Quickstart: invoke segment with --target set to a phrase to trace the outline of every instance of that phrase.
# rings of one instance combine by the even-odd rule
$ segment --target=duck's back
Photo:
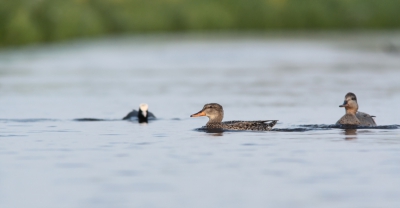
[[[258,121],[228,121],[222,122],[222,125],[221,125],[223,129],[236,130],[243,130],[262,131],[267,131],[271,130],[273,126],[277,123],[277,120],[262,120]]]
[[[375,116],[372,116],[366,113],[361,112],[357,112],[356,115],[357,119],[360,121],[360,125],[365,126],[376,126],[376,123],[373,117]]]

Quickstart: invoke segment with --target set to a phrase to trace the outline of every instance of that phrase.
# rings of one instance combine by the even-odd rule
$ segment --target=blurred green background
[[[0,0],[0,47],[43,42],[51,42],[78,38],[97,37],[95,36],[134,33],[173,32],[192,31],[237,31],[250,30],[254,31],[277,30],[323,30],[378,29],[383,30],[400,28],[400,0]]]

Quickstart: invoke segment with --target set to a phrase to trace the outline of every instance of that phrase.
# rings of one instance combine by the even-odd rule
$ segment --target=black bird
[[[137,110],[134,110],[127,114],[123,119],[124,120],[133,120],[137,119],[139,123],[147,123],[149,118],[151,119],[155,119],[156,118],[153,113],[149,112],[148,111],[148,105],[145,103],[141,103],[143,104],[140,104],[138,112]]]

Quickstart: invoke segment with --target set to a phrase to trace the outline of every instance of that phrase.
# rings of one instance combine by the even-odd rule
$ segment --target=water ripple
[[[297,126],[313,129],[329,129],[333,128],[346,129],[399,129],[400,127],[400,125],[395,124],[393,125],[388,125],[370,126],[365,126],[349,125],[331,124],[332,125],[322,124],[309,124],[307,125],[299,125]]]
[[[61,121],[57,119],[40,118],[28,118],[26,119],[0,119],[0,122],[6,123],[11,122],[20,122],[24,123],[35,122],[39,122],[56,121]]]

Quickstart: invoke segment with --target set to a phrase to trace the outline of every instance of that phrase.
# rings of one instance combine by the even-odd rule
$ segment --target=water
[[[218,36],[187,36],[177,35],[125,38],[78,42],[4,50],[0,54],[0,207],[6,207],[274,207],[400,207],[400,130],[394,125],[399,125],[398,108],[400,101],[400,53],[386,49],[389,43],[399,44],[399,34],[361,34],[318,35],[310,37]],[[225,108],[225,120],[246,120],[279,119],[274,132],[238,132],[208,133],[194,130],[206,124],[207,118],[189,118],[191,114],[198,112],[204,103],[218,102]],[[361,129],[314,128],[334,124],[344,113],[344,109],[338,107],[343,101],[344,95],[350,91],[357,94],[361,111],[375,115],[377,124],[383,128]],[[145,101],[158,119],[147,124],[119,120]],[[78,122],[75,118],[98,118],[106,121]]]

